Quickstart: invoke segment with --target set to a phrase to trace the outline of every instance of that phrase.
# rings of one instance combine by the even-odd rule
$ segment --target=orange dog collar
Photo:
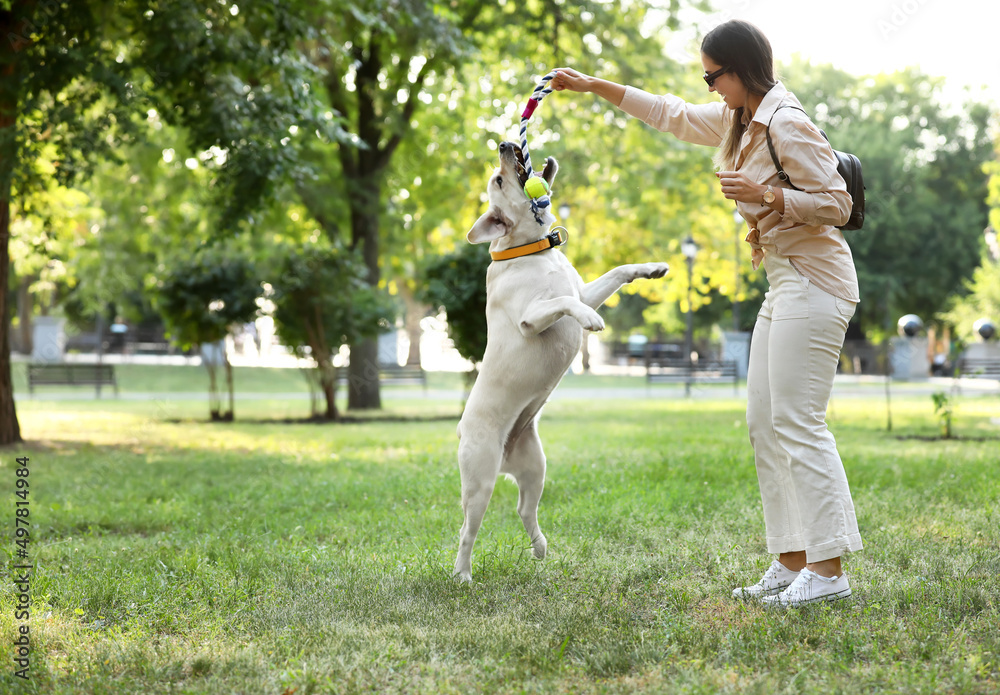
[[[559,226],[541,240],[527,244],[514,247],[501,251],[495,252],[491,252],[491,258],[495,261],[502,261],[525,256],[547,250],[551,248],[565,244],[568,237],[565,229]]]

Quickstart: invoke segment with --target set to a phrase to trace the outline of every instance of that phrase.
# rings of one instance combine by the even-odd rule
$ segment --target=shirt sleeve
[[[704,104],[691,104],[672,94],[655,95],[627,85],[620,109],[662,132],[669,132],[682,140],[690,143],[717,147],[721,144],[727,123],[726,114],[726,106],[723,102]]]
[[[832,225],[837,226],[847,223],[853,203],[845,182],[837,170],[838,162],[831,146],[816,126],[807,117],[787,114],[795,109],[781,109],[771,123],[771,135],[778,158],[791,183],[802,190],[784,189],[784,218],[812,226]]]

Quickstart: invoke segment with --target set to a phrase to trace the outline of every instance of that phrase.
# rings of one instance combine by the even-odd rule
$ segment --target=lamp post
[[[688,278],[685,346],[685,359],[688,363],[685,382],[685,396],[690,397],[691,375],[691,364],[693,321],[691,292],[693,280],[693,267],[694,259],[698,251],[698,246],[689,234],[681,243],[681,249],[686,261]]]

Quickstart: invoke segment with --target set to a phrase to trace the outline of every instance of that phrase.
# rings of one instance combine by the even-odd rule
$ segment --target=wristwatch
[[[762,196],[764,204],[768,205],[772,204],[775,200],[775,194],[771,185],[768,185],[765,191]]]

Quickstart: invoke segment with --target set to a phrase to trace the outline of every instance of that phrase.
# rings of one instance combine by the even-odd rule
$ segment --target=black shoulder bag
[[[833,149],[838,162],[838,172],[845,181],[847,189],[853,200],[853,204],[848,223],[837,227],[844,230],[857,230],[862,228],[864,220],[865,204],[865,191],[860,160],[854,155]],[[793,184],[780,164],[769,133],[770,119],[766,131],[766,139],[771,158],[778,172],[779,179],[786,182],[795,190],[802,190]],[[806,113],[803,109],[791,104],[785,104],[777,107],[775,113],[782,108],[795,108]],[[820,130],[821,134],[830,142],[825,132]]]

